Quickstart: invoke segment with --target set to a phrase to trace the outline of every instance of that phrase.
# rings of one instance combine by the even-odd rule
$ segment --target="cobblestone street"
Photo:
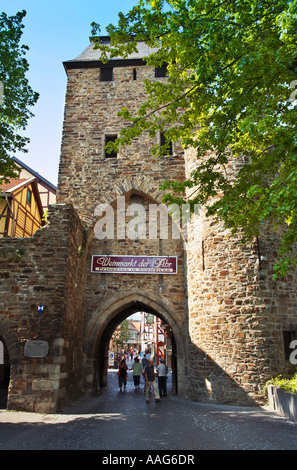
[[[175,397],[170,394],[157,404],[152,395],[150,403],[146,403],[143,391],[143,379],[141,379],[141,391],[135,392],[131,372],[129,374],[126,392],[118,392],[116,370],[109,370],[109,384],[100,396],[90,399],[82,399],[58,414],[46,415],[0,410],[0,449],[30,450],[123,450],[172,450],[180,452],[184,450],[264,450],[297,449],[297,424],[291,422],[270,412],[265,408],[248,408],[203,404]],[[170,391],[170,376],[167,384]]]

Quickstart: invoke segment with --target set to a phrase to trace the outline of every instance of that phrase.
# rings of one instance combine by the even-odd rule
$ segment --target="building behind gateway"
[[[163,138],[160,134],[152,138],[145,134],[127,147],[121,147],[118,154],[105,154],[105,144],[116,137],[125,123],[116,114],[124,105],[135,111],[145,98],[143,79],[165,80],[162,72],[146,65],[142,58],[149,53],[148,47],[140,42],[139,53],[124,59],[114,59],[103,65],[91,45],[76,59],[64,63],[68,79],[57,197],[57,204],[49,206],[49,223],[31,238],[0,239],[0,338],[5,347],[5,370],[9,372],[8,409],[53,413],[79,396],[97,394],[107,381],[108,343],[117,325],[132,313],[142,311],[156,315],[169,325],[172,335],[173,393],[196,400],[248,405],[262,402],[262,386],[271,375],[286,373],[290,368],[288,357],[289,342],[297,330],[296,272],[290,273],[284,280],[272,281],[272,269],[278,245],[276,235],[263,226],[263,234],[251,245],[241,245],[239,236],[230,238],[224,226],[207,219],[202,207],[188,225],[186,235],[182,229],[177,237],[176,224],[168,216],[168,236],[160,236],[165,224],[161,212],[162,193],[159,186],[163,180],[172,178],[183,180],[194,169],[195,156],[174,143],[168,156],[155,159],[151,148]],[[235,161],[227,169],[233,176],[243,162]],[[153,216],[155,221],[153,236],[148,232]],[[101,237],[107,226],[113,236]]]

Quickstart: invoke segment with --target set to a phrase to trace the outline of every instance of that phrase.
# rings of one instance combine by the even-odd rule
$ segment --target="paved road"
[[[117,384],[116,371],[109,371],[109,386],[96,398],[80,400],[60,413],[53,415],[42,415],[31,413],[0,411],[0,448],[19,450],[112,450],[123,451],[144,450],[148,451],[155,450],[163,451],[206,450],[297,450],[297,425],[263,408],[245,408],[196,403],[169,395],[159,403],[155,403],[152,396],[151,403],[146,404],[143,390],[135,393],[131,373],[128,382],[127,391],[120,393]]]

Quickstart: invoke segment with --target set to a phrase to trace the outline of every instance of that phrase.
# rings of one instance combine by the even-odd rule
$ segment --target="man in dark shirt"
[[[149,359],[146,367],[144,372],[146,385],[146,402],[149,403],[150,401],[149,397],[150,387],[152,386],[154,392],[155,398],[155,402],[160,401],[160,398],[158,388],[156,384],[154,370],[154,364],[152,359]]]
[[[144,354],[142,361],[142,366],[144,370],[147,364],[147,361],[146,354]]]

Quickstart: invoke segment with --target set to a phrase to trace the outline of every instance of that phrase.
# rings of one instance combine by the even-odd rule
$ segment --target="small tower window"
[[[101,68],[100,71],[100,81],[113,81],[113,68]]]
[[[155,78],[157,78],[166,77],[167,73],[167,64],[163,64],[162,66],[158,67],[155,68]]]
[[[133,80],[137,80],[137,70],[135,67],[133,70]]]
[[[288,360],[290,359],[290,356],[293,350],[291,346],[292,341],[297,340],[297,332],[295,331],[283,331],[283,335],[284,351],[285,359]]]
[[[172,141],[166,141],[166,138],[164,133],[160,133],[160,145],[161,147],[166,146],[166,155],[173,155],[173,145]]]
[[[117,135],[111,135],[109,136],[105,136],[105,146],[110,142],[115,142],[117,138]],[[106,147],[105,148],[105,158],[117,158],[117,153],[114,151],[113,151],[110,153],[108,153]]]

